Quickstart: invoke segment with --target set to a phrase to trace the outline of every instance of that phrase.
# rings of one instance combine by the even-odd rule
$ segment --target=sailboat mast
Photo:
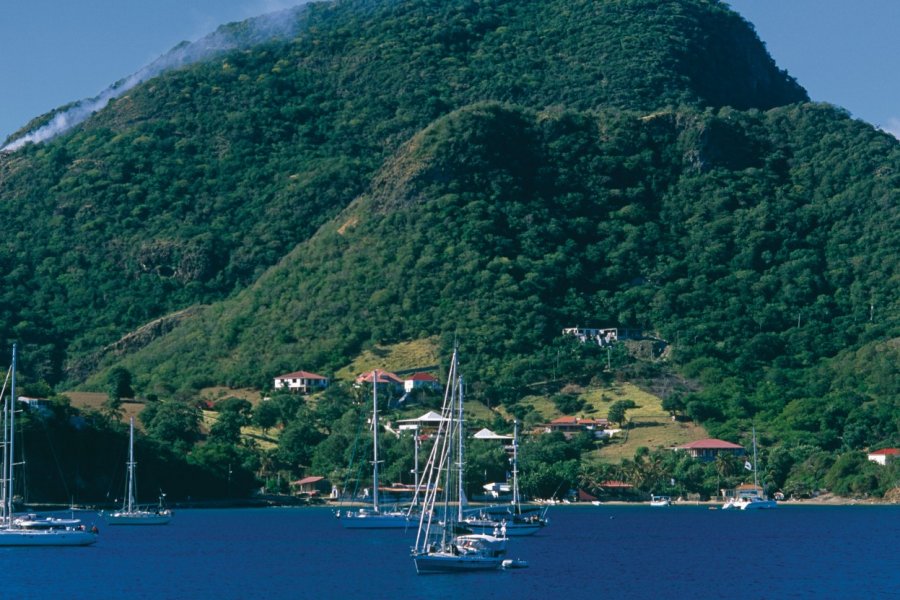
[[[379,508],[379,483],[378,438],[378,416],[377,393],[377,370],[373,370],[372,374],[373,394],[373,420],[372,424],[373,428],[373,511],[378,512]]]
[[[458,415],[458,510],[457,519],[460,523],[463,519],[463,504],[465,496],[464,487],[464,432],[463,409],[463,398],[464,388],[463,379],[460,375],[459,380]]]
[[[517,420],[514,420],[513,460],[513,497],[512,501],[514,506],[515,514],[519,514],[520,510],[519,507],[520,503],[518,481],[517,456],[518,443],[517,430]]]
[[[8,516],[7,505],[7,491],[6,482],[8,458],[7,451],[8,448],[7,443],[7,417],[6,388],[11,373],[8,371],[2,386],[2,392],[0,392],[0,404],[2,404],[2,415],[0,415],[0,422],[2,422],[3,434],[3,447],[2,462],[0,462],[0,523],[1,525]]]
[[[134,443],[134,418],[131,416],[130,423],[129,450],[128,472],[127,501],[127,512],[133,512],[135,482],[134,481],[134,469],[135,467],[133,449]]]
[[[16,388],[17,346],[13,343],[11,370],[11,384],[8,408],[8,416],[6,420],[6,424],[9,428],[4,430],[5,437],[6,463],[7,471],[6,476],[5,509],[6,525],[8,529],[12,528],[13,502],[13,476],[14,452],[14,416],[15,410]]]
[[[757,450],[755,430],[755,425],[752,429],[753,453],[753,464],[754,482],[754,486],[758,491],[759,487],[758,483],[757,462]]]

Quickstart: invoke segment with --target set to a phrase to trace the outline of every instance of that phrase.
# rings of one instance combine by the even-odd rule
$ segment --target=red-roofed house
[[[306,393],[327,387],[329,382],[328,378],[324,376],[302,370],[278,376],[274,378],[274,389],[285,389]]]
[[[327,483],[322,476],[309,476],[296,481],[291,482],[291,486],[295,489],[294,493],[297,495],[302,495],[312,497],[319,496],[322,492],[324,488],[327,492]]]
[[[393,373],[375,369],[375,381],[379,389],[390,389],[399,390],[403,389],[404,383],[402,379]],[[372,384],[373,380],[373,371],[368,371],[359,375],[355,381],[356,385],[367,384]]]
[[[900,449],[896,448],[886,448],[884,449],[876,450],[868,453],[868,460],[882,465],[886,465],[893,460],[897,460],[900,455]]]
[[[425,388],[435,390],[440,388],[439,381],[433,376],[427,373],[418,372],[411,375],[404,380],[404,389],[407,393],[419,388]]]
[[[743,455],[746,452],[743,446],[722,440],[716,439],[702,439],[674,448],[677,450],[683,450],[689,453],[692,457],[705,461],[713,461],[721,453],[728,453],[737,456]]]
[[[588,431],[592,432],[597,436],[601,435],[608,425],[608,420],[600,418],[586,418],[571,416],[562,416],[545,425],[545,432],[561,432],[568,438],[569,438],[583,431]]]

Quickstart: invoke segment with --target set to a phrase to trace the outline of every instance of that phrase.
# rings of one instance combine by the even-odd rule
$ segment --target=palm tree
[[[721,489],[721,479],[733,476],[737,471],[737,462],[733,454],[720,452],[716,455],[715,463],[715,467],[717,475],[717,496]]]

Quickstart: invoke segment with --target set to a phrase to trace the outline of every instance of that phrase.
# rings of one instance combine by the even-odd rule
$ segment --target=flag
[[[749,461],[745,461],[744,466],[745,469],[748,470],[752,471],[754,469]]]

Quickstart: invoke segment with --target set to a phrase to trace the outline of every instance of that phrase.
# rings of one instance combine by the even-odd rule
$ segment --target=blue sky
[[[293,6],[296,0],[51,0],[11,0],[3,4],[0,23],[0,141],[34,117],[69,102],[94,96],[111,84],[135,72],[181,41],[198,39],[221,24]],[[900,33],[900,0],[730,0],[729,4],[752,23],[778,65],[796,78],[814,100],[828,102],[848,109],[853,116],[900,135]]]

